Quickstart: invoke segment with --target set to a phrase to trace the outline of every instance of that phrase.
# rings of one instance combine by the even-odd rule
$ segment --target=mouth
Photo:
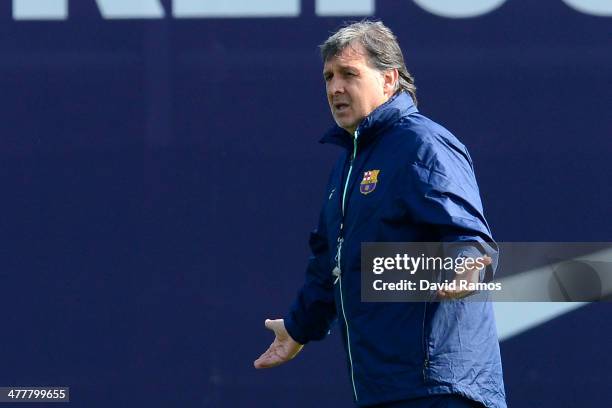
[[[341,113],[339,112],[343,112],[348,109],[349,105],[348,103],[340,102],[338,103],[334,103],[333,106],[335,111]]]

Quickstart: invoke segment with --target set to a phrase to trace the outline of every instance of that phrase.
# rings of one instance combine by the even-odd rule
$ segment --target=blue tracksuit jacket
[[[305,283],[285,320],[286,329],[294,339],[302,344],[325,337],[336,318],[342,333],[354,399],[360,406],[437,394],[458,393],[489,407],[506,408],[499,347],[491,302],[454,301],[410,303],[361,303],[360,251],[362,242],[471,242],[466,248],[479,247],[496,259],[496,247],[484,216],[471,159],[466,149],[449,131],[420,114],[408,94],[400,92],[365,118],[353,135],[336,126],[321,140],[347,148],[331,173],[317,230],[311,234],[310,243],[313,255],[308,264]],[[377,179],[374,187],[362,184],[364,178]],[[341,269],[340,279],[336,279],[332,272],[337,265]],[[487,269],[486,280],[491,279],[494,265]]]

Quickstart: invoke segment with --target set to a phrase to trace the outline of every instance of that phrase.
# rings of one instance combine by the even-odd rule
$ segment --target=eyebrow
[[[357,67],[350,65],[340,65],[339,68],[342,71],[348,71],[350,70],[359,72],[359,70]],[[324,77],[332,73],[331,70],[325,70],[324,69],[323,74]]]

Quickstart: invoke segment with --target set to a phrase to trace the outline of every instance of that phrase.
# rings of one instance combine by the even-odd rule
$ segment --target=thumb
[[[270,319],[266,319],[265,322],[265,327],[268,329],[277,333],[277,331],[282,330],[283,326],[283,319],[273,319],[275,320]]]

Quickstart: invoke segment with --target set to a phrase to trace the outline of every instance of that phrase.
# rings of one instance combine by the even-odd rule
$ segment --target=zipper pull
[[[338,282],[340,278],[340,274],[341,272],[339,267],[337,266],[333,269],[332,274],[337,277],[336,278],[333,283],[334,285]]]
[[[344,239],[340,236],[338,237],[338,241],[337,252],[335,258],[336,265],[332,271],[332,275],[337,277],[336,278],[333,284],[336,284],[340,278],[341,272],[340,264],[341,256],[341,251],[343,240]]]

